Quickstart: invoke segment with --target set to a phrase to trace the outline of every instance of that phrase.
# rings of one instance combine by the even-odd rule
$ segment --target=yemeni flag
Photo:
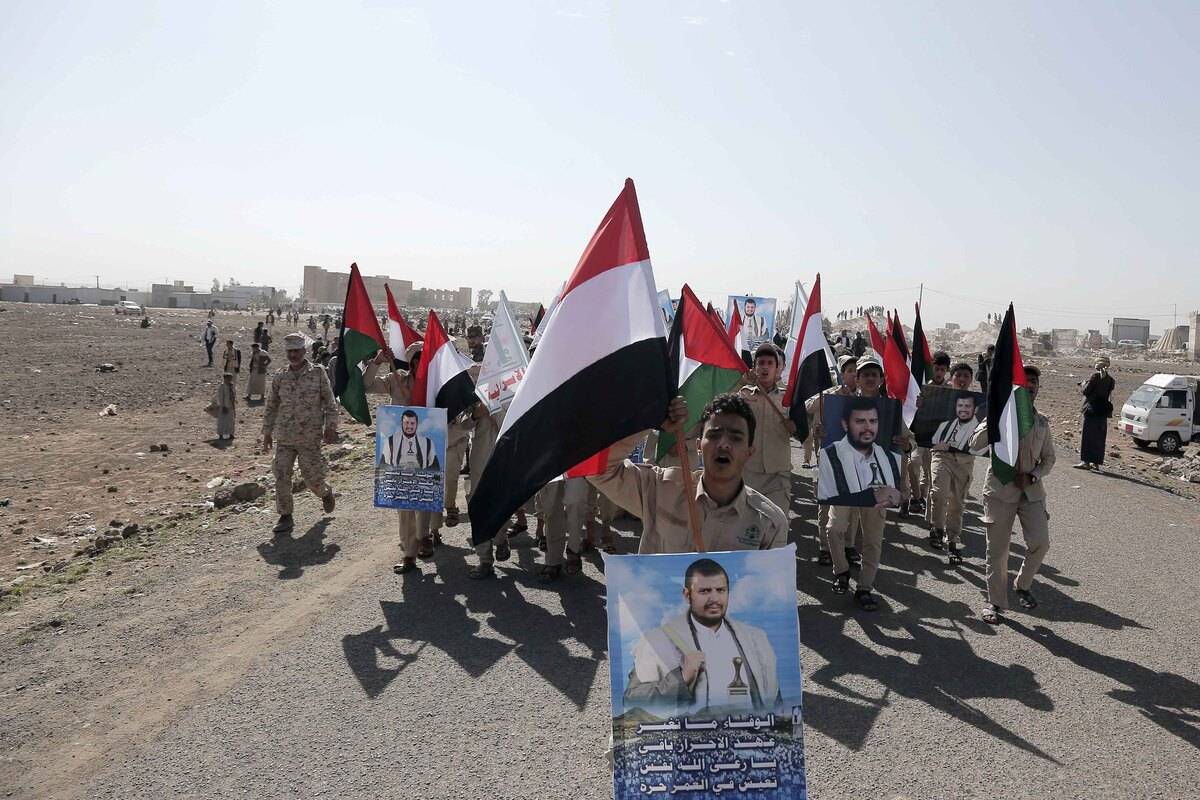
[[[385,290],[387,298],[388,320],[387,332],[388,343],[394,359],[402,359],[408,346],[421,340],[421,336],[407,321],[400,312],[389,287],[385,282]]]
[[[885,341],[876,326],[870,314],[866,313],[866,318],[871,346],[874,351],[882,358],[885,350]]]
[[[411,402],[415,405],[447,409],[447,419],[451,421],[477,401],[474,382],[468,372],[473,362],[459,351],[447,335],[435,312],[430,309],[422,352],[413,385]]]
[[[933,360],[927,339],[924,332],[920,312],[920,304],[915,304],[915,320],[914,324],[912,350],[910,358],[910,370],[919,388],[933,379]]]
[[[546,311],[544,306],[539,303],[538,309],[535,315],[531,319],[531,324],[530,335],[536,333],[542,322]]]
[[[910,369],[908,358],[908,347],[905,339],[904,330],[897,315],[890,319],[889,332],[883,355],[885,378],[888,396],[901,401],[903,417],[906,425],[910,425],[916,412],[916,402],[920,389]]]
[[[667,347],[677,393],[686,399],[688,406],[688,416],[684,424],[684,431],[690,430],[699,420],[706,405],[716,396],[730,391],[738,384],[746,369],[743,361],[730,342],[723,327],[704,309],[690,287],[684,284],[669,337]],[[675,447],[676,437],[669,432],[661,431],[654,459],[657,463]]]
[[[357,265],[353,263],[351,268],[339,337],[333,389],[341,404],[354,419],[368,426],[371,422],[370,411],[366,398],[361,362],[373,358],[378,351],[386,346],[385,340]]]
[[[804,401],[832,386],[830,355],[824,333],[821,303],[820,276],[818,272],[813,289],[806,302],[796,341],[795,352],[790,362],[787,386],[782,403],[789,408],[789,416],[796,426],[795,438],[802,441],[808,437],[808,417]],[[800,309],[793,305],[794,314]]]
[[[1004,484],[1010,483],[1016,476],[1016,467],[1020,442],[1034,426],[1034,412],[1032,399],[1028,391],[1023,362],[1018,342],[1013,305],[1010,303],[999,332],[989,382],[987,415],[988,441],[991,446],[991,464],[993,474]]]
[[[626,437],[662,424],[673,390],[664,324],[633,181],[627,179],[623,189],[597,228],[559,298],[555,311],[545,317],[540,343],[510,405],[493,452],[469,502],[473,544],[492,539],[513,512],[550,481]]]

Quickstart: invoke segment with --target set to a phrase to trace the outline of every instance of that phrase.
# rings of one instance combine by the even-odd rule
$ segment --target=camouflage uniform
[[[327,429],[337,430],[338,410],[325,370],[305,360],[298,371],[286,366],[275,373],[267,399],[263,427],[263,436],[272,436],[275,443],[273,469],[276,485],[276,508],[280,515],[291,515],[293,511],[292,480],[294,465],[298,459],[305,486],[322,498],[332,490],[327,482],[328,466],[321,450],[323,433]]]

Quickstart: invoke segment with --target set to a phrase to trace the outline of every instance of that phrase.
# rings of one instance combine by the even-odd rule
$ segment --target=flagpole
[[[683,473],[684,485],[688,508],[690,525],[695,552],[707,552],[702,534],[693,476],[683,434],[681,431],[676,437],[675,450],[680,460]]]

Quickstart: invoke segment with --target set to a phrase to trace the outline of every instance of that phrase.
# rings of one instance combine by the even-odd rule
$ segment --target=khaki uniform
[[[1026,553],[1016,579],[1017,589],[1029,590],[1050,546],[1045,490],[1042,481],[1053,467],[1056,457],[1047,417],[1035,412],[1034,427],[1020,440],[1016,467],[1018,473],[1036,476],[1038,481],[1022,489],[1011,483],[1003,485],[993,473],[990,461],[983,495],[985,512],[982,520],[987,526],[987,550],[986,567],[988,587],[988,602],[1000,609],[1008,609],[1008,563],[1013,521],[1020,518],[1026,547]],[[976,450],[987,446],[987,422],[979,426],[972,438],[971,447]]]
[[[784,512],[786,518],[791,507],[791,435],[784,421],[787,417],[787,408],[782,404],[783,392],[778,386],[768,392],[764,392],[756,385],[742,387],[738,393],[751,407],[757,420],[753,445],[756,450],[745,466],[744,479],[747,485],[766,496]]]
[[[337,430],[338,408],[325,370],[306,360],[298,371],[286,366],[274,374],[264,413],[263,434],[272,436],[275,443],[273,469],[276,485],[276,507],[279,515],[290,515],[293,511],[292,480],[294,465],[298,459],[305,484],[315,494],[322,497],[332,490],[327,483],[328,466],[321,449],[323,433],[327,428]]]
[[[443,513],[398,509],[398,530],[403,556],[407,558],[415,558],[419,552],[421,539],[429,536],[441,526],[443,519]],[[379,365],[372,363],[365,372],[363,378],[366,393],[388,395],[391,404],[406,406],[411,404],[413,377],[409,372],[401,370],[391,371],[379,376]]]
[[[614,454],[630,451],[636,443],[636,437],[612,447],[607,472],[587,479],[617,505],[640,518],[644,524],[639,549],[640,554],[694,552],[683,473],[680,468],[665,468],[634,464]],[[767,498],[745,485],[731,503],[720,507],[705,491],[702,480],[703,469],[692,473],[702,535],[707,551],[783,548],[787,542],[787,521],[782,510]]]
[[[547,546],[546,555],[546,566],[561,565],[565,558],[564,546],[576,554],[582,551],[582,539],[588,506],[588,483],[586,478],[568,478],[549,483],[537,495],[543,520]]]
[[[829,508],[827,530],[830,551],[835,576],[847,572],[850,568],[844,549],[851,545],[857,532],[861,531],[861,564],[856,587],[861,590],[872,590],[881,557],[883,535],[886,522],[887,509],[866,508],[843,506],[826,506]]]
[[[447,435],[447,445],[445,471],[445,492],[444,505],[447,510],[452,509],[457,510],[458,485],[463,461],[466,454],[470,432],[474,425],[473,421],[469,417],[452,420],[448,423]]]
[[[476,405],[474,412],[475,424],[469,459],[470,470],[468,500],[473,495],[474,489],[486,466],[494,449],[507,409],[502,409],[493,414],[487,413],[487,407],[481,403]],[[509,533],[505,524],[493,539],[487,540],[475,546],[481,564],[494,564],[494,547],[507,542]]]
[[[929,499],[930,507],[928,516],[931,526],[945,531],[948,543],[958,543],[961,537],[963,513],[976,457],[969,453],[946,451],[931,452],[932,472]]]

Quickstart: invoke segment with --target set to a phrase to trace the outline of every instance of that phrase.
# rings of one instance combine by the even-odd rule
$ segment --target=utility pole
[[[96,288],[99,289],[99,276],[97,275],[95,275],[96,283]]]
[[[923,304],[923,281],[919,286],[919,293],[918,308]]]

